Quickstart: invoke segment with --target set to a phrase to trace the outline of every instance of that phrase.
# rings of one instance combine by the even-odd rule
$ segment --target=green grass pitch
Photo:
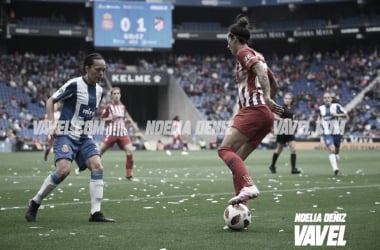
[[[234,195],[231,174],[229,170],[218,157],[216,151],[206,151],[192,152],[184,157],[176,150],[171,157],[162,152],[135,152],[134,158],[136,166],[134,170],[135,181],[125,180],[124,157],[123,151],[109,151],[102,157],[105,168],[105,188],[102,209],[106,216],[116,219],[116,223],[88,223],[90,205],[88,189],[89,175],[88,171],[75,175],[73,167],[71,175],[48,196],[39,212],[36,223],[27,223],[24,217],[28,201],[37,191],[45,177],[53,170],[51,154],[48,162],[44,162],[42,152],[0,154],[0,249],[162,249],[171,250],[197,249],[201,250],[216,249],[380,249],[380,189],[380,159],[378,151],[341,151],[340,172],[338,177],[333,176],[326,151],[298,151],[297,166],[303,169],[303,175],[290,175],[289,152],[285,151],[279,156],[277,174],[271,174],[268,169],[273,151],[263,151],[257,150],[246,161],[249,170],[261,193],[259,198],[248,203],[252,213],[252,223],[247,230],[240,232],[224,230],[223,212],[227,204],[227,200]],[[294,224],[295,213],[346,213],[345,234],[346,246],[336,247],[298,247],[294,246]]]

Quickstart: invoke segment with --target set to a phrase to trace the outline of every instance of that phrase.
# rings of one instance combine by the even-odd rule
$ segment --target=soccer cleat
[[[272,165],[269,167],[269,168],[271,172],[271,173],[275,174],[276,172],[276,167]]]
[[[339,169],[335,169],[337,170],[334,170],[334,175],[337,176],[339,172]]]
[[[299,169],[297,168],[292,168],[291,173],[292,174],[299,174],[303,172]]]
[[[234,205],[239,203],[243,203],[248,200],[251,199],[257,198],[259,194],[259,191],[255,185],[247,187],[243,187],[238,195],[232,198],[228,201],[228,204]]]
[[[80,174],[80,172],[79,168],[75,168],[75,174],[78,175]]]
[[[131,180],[132,180],[133,176],[126,176],[126,179]]]
[[[105,217],[102,212],[98,211],[99,212],[96,212],[90,216],[89,221],[92,222],[115,222],[115,220],[114,219]]]
[[[25,215],[25,217],[28,222],[32,222],[36,221],[36,217],[37,215],[38,209],[40,206],[40,204],[37,204],[34,200],[30,200],[29,203],[28,209]]]

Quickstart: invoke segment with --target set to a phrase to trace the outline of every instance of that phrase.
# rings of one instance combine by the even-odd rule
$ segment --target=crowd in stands
[[[380,73],[380,59],[376,50],[369,53],[365,53],[361,51],[349,51],[341,52],[337,51],[321,53],[317,52],[310,54],[287,55],[280,57],[275,54],[267,58],[268,63],[277,76],[280,90],[276,99],[281,104],[283,97],[286,93],[292,93],[296,103],[296,112],[295,119],[315,121],[317,107],[322,104],[322,97],[324,92],[329,91],[333,93],[336,101],[345,106]],[[236,87],[231,76],[234,65],[234,59],[227,59],[223,56],[179,56],[177,65],[174,72],[177,80],[182,86],[197,108],[204,114],[204,118],[208,120],[229,120],[232,116],[236,98]],[[378,135],[380,130],[380,121],[375,115],[379,113],[380,105],[378,92],[375,88],[367,94],[362,102],[350,111],[350,116],[355,118],[348,120],[346,131],[359,135]]]
[[[274,54],[266,58],[268,63],[276,75],[280,86],[280,90],[276,100],[281,104],[284,94],[291,92],[296,99],[296,119],[303,120],[312,120],[315,115],[315,111],[322,102],[322,94],[326,91],[332,91],[335,95],[336,100],[344,106],[348,103],[380,73],[380,58],[376,50],[364,53],[358,50],[341,52],[337,51],[330,52],[279,56]],[[37,55],[33,53],[27,53],[21,54],[16,52],[11,54],[5,54],[1,55],[0,72],[0,138],[13,140],[18,137],[32,137],[33,120],[42,119],[45,114],[45,103],[48,97],[68,79],[80,73],[78,58],[83,58],[83,51],[76,54],[61,53],[45,55]],[[235,59],[221,55],[182,55],[178,56],[170,55],[166,61],[162,58],[154,60],[146,59],[140,59],[133,69],[141,72],[166,71],[174,76],[177,81],[203,115],[205,120],[228,120],[232,117],[236,104],[236,87],[232,74],[235,64]],[[367,93],[362,101],[351,110],[349,114],[351,118],[346,129],[349,133],[357,135],[380,136],[380,120],[378,116],[380,109],[380,82]],[[123,61],[113,58],[107,70],[117,71],[131,69]],[[109,100],[105,97],[104,104]]]

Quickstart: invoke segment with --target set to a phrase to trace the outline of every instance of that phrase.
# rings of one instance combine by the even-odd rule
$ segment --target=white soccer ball
[[[228,205],[224,212],[224,219],[226,226],[233,230],[242,230],[248,227],[251,223],[251,213],[247,206],[243,204],[238,204],[234,205]]]

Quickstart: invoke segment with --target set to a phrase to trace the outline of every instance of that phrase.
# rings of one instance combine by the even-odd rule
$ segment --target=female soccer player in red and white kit
[[[232,171],[234,188],[236,195],[228,201],[229,204],[246,203],[248,199],[256,198],[259,194],[259,190],[254,183],[248,171],[244,161],[248,156],[261,142],[264,137],[271,131],[274,121],[274,115],[272,111],[279,114],[283,112],[283,108],[272,100],[271,95],[270,79],[273,75],[266,63],[263,55],[248,46],[248,42],[250,38],[249,23],[249,19],[243,15],[238,15],[234,24],[229,27],[229,31],[227,36],[228,48],[237,61],[236,68],[235,77],[238,87],[238,99],[239,109],[238,113],[234,116],[232,125],[227,130],[221,146],[218,150],[218,155]]]
[[[100,155],[102,155],[107,149],[111,147],[116,143],[118,144],[119,148],[125,151],[126,157],[126,179],[131,180],[133,175],[132,172],[134,162],[133,161],[133,146],[126,127],[125,125],[126,121],[133,121],[128,114],[126,107],[121,101],[121,91],[119,87],[115,87],[111,89],[111,103],[109,103],[103,111],[101,116],[103,120],[108,122],[106,130],[106,135],[103,140],[100,146]]]

